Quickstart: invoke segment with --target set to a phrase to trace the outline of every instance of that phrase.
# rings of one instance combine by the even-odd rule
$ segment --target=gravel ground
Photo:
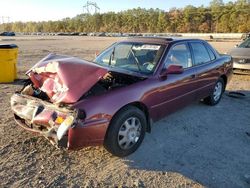
[[[0,187],[130,187],[195,187],[215,187],[224,188],[250,187],[245,176],[250,175],[250,138],[245,132],[250,130],[250,76],[244,75],[234,75],[220,103],[214,107],[207,106],[198,102],[191,105],[155,123],[151,134],[147,134],[141,147],[133,154],[123,159],[111,156],[103,147],[90,147],[77,151],[67,151],[55,149],[45,138],[35,136],[18,127],[15,123],[10,108],[9,100],[13,92],[21,88],[20,82],[8,84],[0,84],[0,183]],[[46,55],[51,52],[76,56],[86,59],[92,59],[96,53],[121,38],[70,37],[16,37],[14,41],[10,41],[5,38],[0,43],[16,43],[20,49],[18,65],[18,78],[25,78],[24,72],[35,63]],[[237,42],[212,42],[211,44],[221,53],[227,52]],[[240,91],[247,95],[244,99],[232,98],[226,95],[230,91]]]

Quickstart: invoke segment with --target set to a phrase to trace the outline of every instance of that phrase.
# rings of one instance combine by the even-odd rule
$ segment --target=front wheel
[[[212,94],[208,97],[204,99],[204,103],[205,103],[212,106],[218,104],[221,99],[223,93],[225,88],[225,84],[223,79],[221,78],[219,78],[219,79],[216,83],[214,87],[214,90]]]
[[[142,111],[137,108],[132,106],[129,106],[124,108],[117,113],[112,120],[107,132],[104,143],[104,147],[111,153],[116,156],[120,157],[124,157],[136,151],[142,142],[144,138],[146,130],[146,125],[147,123],[145,115]]]

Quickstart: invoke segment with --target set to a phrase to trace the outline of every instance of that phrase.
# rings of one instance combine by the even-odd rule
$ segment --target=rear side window
[[[239,45],[239,48],[250,48],[250,38],[246,40]]]
[[[207,49],[210,56],[211,60],[215,60],[216,58],[215,53],[214,55],[214,51],[213,53],[212,51],[207,45]]]
[[[197,65],[205,63],[211,61],[210,58],[209,54],[205,46],[204,45],[204,44],[197,42],[193,43],[191,43],[191,46],[193,50],[194,57],[194,61],[195,65]]]

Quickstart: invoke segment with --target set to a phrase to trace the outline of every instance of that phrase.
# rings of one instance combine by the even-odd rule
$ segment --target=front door
[[[196,86],[195,82],[197,81],[195,71],[192,66],[193,65],[190,50],[188,44],[184,42],[185,43],[179,43],[173,46],[168,53],[167,57],[164,64],[164,69],[167,69],[170,64],[180,65],[184,68],[184,72],[180,74],[168,74],[166,79],[162,80],[158,79],[157,82],[158,87],[154,94],[155,100],[150,109],[153,115],[157,119],[161,118],[168,114],[173,112],[182,107],[194,101],[196,97],[195,94]]]

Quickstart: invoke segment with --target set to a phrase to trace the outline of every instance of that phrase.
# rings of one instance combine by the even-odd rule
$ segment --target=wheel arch
[[[114,118],[120,111],[129,106],[132,106],[137,108],[142,111],[145,115],[147,122],[146,128],[146,132],[150,133],[151,131],[151,127],[152,121],[149,114],[148,108],[144,103],[137,101],[133,102],[127,104],[123,106],[118,110],[116,112],[113,116],[110,122],[111,125],[112,121]],[[109,130],[109,127],[108,128]]]
[[[134,106],[138,108],[144,113],[146,117],[147,123],[146,131],[149,133],[151,132],[151,127],[152,121],[150,117],[148,108],[144,103],[140,102],[132,102],[134,103],[130,103],[127,105],[125,106]]]
[[[219,78],[222,78],[224,82],[224,92],[227,84],[227,76],[225,75],[223,75]]]
[[[138,102],[133,102],[128,104],[127,104],[122,107],[118,110],[114,114],[107,129],[103,144],[105,149],[114,155],[119,157],[123,157],[128,155],[134,152],[139,147],[143,140],[145,135],[145,132],[149,132],[149,126],[150,126],[148,122],[147,110],[146,106],[142,103]],[[118,138],[116,137],[119,131],[120,127],[115,125],[118,125],[113,123],[116,122],[119,124],[122,122],[119,116],[120,115],[124,118],[131,117],[135,113],[140,114],[140,117],[142,117],[142,114],[145,114],[145,119],[143,116],[143,122],[146,124],[143,124],[143,129],[141,133],[142,136],[140,136],[138,142],[136,140],[136,142],[132,147],[125,150],[120,147],[117,140],[117,142],[115,141]],[[140,111],[140,112],[137,111],[141,110]],[[128,111],[131,110],[133,111]],[[125,117],[124,115],[125,112]]]

